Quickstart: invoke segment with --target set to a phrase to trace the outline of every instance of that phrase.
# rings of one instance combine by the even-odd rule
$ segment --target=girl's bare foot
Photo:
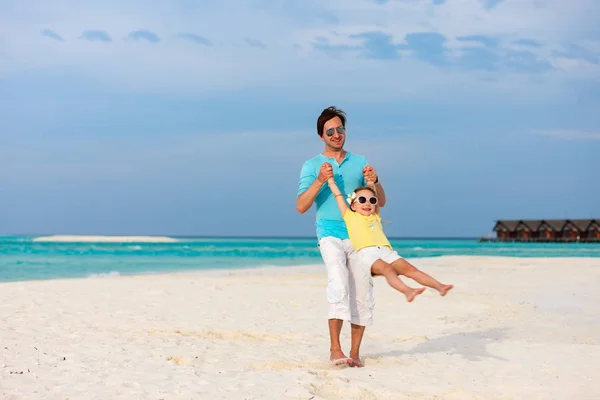
[[[405,295],[407,299],[408,302],[412,302],[416,296],[422,293],[425,289],[426,288],[413,289],[411,288]]]
[[[453,285],[442,285],[439,290],[441,296],[445,296],[447,292],[453,288]]]

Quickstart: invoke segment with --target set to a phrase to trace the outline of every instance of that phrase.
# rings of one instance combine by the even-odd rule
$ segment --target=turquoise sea
[[[24,236],[0,236],[0,282],[65,278],[95,277],[106,275],[130,275],[192,270],[247,268],[266,266],[286,266],[322,263],[315,239],[289,238],[177,238],[177,243],[81,243],[33,242],[34,237]],[[480,243],[473,239],[391,239],[392,244],[399,254],[409,259],[413,258],[466,255],[524,257],[600,257],[600,244],[554,244]]]

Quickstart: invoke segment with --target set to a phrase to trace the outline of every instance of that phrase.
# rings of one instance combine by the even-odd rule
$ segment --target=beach
[[[444,298],[429,288],[411,304],[387,285],[384,278],[375,278],[376,302],[374,324],[366,330],[362,348],[363,368],[335,367],[328,362],[329,343],[326,317],[325,274],[323,265],[192,272],[0,283],[0,316],[1,360],[0,398],[5,399],[425,399],[600,399],[600,312],[600,258],[521,258],[466,256],[447,256],[409,260],[441,281],[454,284],[454,289]],[[345,323],[342,335],[343,350],[349,352],[349,326]]]

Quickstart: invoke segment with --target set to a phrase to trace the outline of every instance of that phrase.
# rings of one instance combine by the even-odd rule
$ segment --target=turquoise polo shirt
[[[311,159],[307,160],[302,166],[298,188],[298,195],[304,192],[316,179],[322,164],[328,161],[332,166],[335,181],[340,190],[345,196],[352,193],[358,187],[366,184],[362,171],[368,163],[366,157],[347,152],[343,161],[339,164],[335,158],[329,158],[320,154]],[[316,232],[318,240],[327,236],[332,236],[341,239],[349,239],[348,232],[335,198],[326,182],[321,188],[315,200],[316,208]]]

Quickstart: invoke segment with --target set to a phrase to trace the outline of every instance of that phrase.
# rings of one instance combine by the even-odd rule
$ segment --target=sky
[[[0,0],[0,234],[120,234],[230,236],[315,236],[315,208],[302,215],[294,209],[301,163],[324,150],[316,131],[316,120],[323,108],[334,104],[348,114],[346,150],[364,155],[378,173],[389,200],[382,212],[389,237],[487,237],[497,219],[600,218],[600,6],[597,0],[385,0],[296,0],[147,1]]]

